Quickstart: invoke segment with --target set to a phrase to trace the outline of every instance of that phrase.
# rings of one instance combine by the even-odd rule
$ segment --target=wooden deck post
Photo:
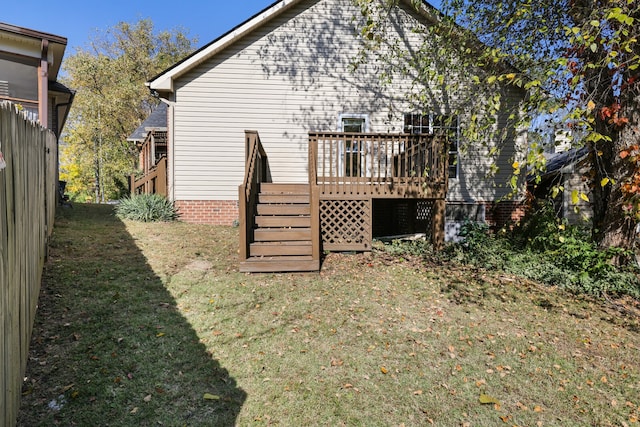
[[[157,164],[156,189],[156,193],[166,197],[167,195],[167,158],[163,157]]]
[[[434,209],[432,223],[432,241],[433,245],[436,250],[440,250],[444,246],[445,222],[445,217],[446,201],[443,199],[435,199],[434,202]]]
[[[249,231],[247,229],[247,215],[246,208],[247,210],[246,201],[246,189],[245,185],[240,185],[239,188],[239,233],[239,258],[240,262],[246,261],[249,253],[248,248],[248,235]]]
[[[311,222],[310,226],[311,230],[312,246],[312,259],[318,262],[318,267],[320,260],[320,248],[321,244],[320,229],[320,218],[319,189],[317,179],[318,173],[317,168],[318,160],[318,146],[317,139],[313,138],[310,138],[308,160],[310,203],[310,216]]]
[[[135,180],[136,182],[135,174],[131,173],[129,177],[129,183],[130,197],[133,197],[135,194]]]

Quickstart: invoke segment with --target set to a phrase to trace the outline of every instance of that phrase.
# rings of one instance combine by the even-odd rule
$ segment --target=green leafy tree
[[[557,120],[577,130],[580,137],[572,140],[575,147],[587,146],[589,150],[590,171],[589,175],[592,191],[592,203],[594,208],[593,237],[604,247],[615,246],[630,247],[634,244],[635,227],[640,219],[640,171],[638,167],[640,156],[638,130],[640,115],[640,99],[637,81],[640,62],[640,5],[634,0],[600,0],[519,1],[513,0],[481,1],[448,0],[446,10],[493,48],[494,55],[515,64],[534,85],[528,88],[530,93],[528,108],[530,116],[554,113]]]
[[[526,90],[527,95],[517,118],[519,127],[530,127],[546,118],[576,130],[572,145],[576,147],[588,146],[590,166],[591,201],[594,207],[593,238],[603,246],[631,247],[634,242],[636,224],[640,221],[640,95],[638,83],[640,60],[640,4],[634,0],[443,0],[441,13],[431,9],[432,22],[423,35],[423,49],[410,51],[384,37],[383,18],[399,0],[355,0],[364,13],[362,34],[370,49],[385,53],[388,65],[407,64],[416,78],[432,82],[422,87],[434,88],[433,82],[441,82],[442,93],[453,94],[463,100],[457,107],[471,114],[465,133],[469,144],[481,143],[483,135],[496,129],[489,118],[501,102],[498,85],[508,85]],[[512,185],[517,183],[516,177],[529,168],[538,177],[544,170],[543,139],[531,132],[527,157],[514,162]],[[421,0],[411,0],[417,11],[429,9]],[[499,97],[463,95],[477,93],[486,94],[494,89]],[[587,194],[576,194],[578,198],[588,199]],[[421,90],[422,97],[429,96],[429,91]],[[412,57],[406,62],[399,59]]]
[[[144,83],[149,79],[191,52],[197,40],[189,38],[186,32],[180,29],[156,33],[151,20],[145,19],[133,24],[122,22],[102,33],[97,33],[88,45],[67,58],[64,64],[65,84],[77,91],[67,124],[67,133],[61,153],[61,174],[69,181],[68,188],[75,194],[93,194],[96,202],[100,202],[121,197],[126,185],[126,176],[134,170],[137,154],[135,148],[126,141],[127,136],[148,116],[157,102]]]

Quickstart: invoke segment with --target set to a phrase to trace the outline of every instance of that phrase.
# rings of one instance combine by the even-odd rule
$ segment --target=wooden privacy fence
[[[55,214],[57,181],[57,141],[53,133],[28,120],[11,103],[0,103],[0,152],[6,164],[0,171],[0,386],[0,426],[14,426],[20,402],[22,382],[26,367],[30,338],[37,305],[47,245],[52,229]]]

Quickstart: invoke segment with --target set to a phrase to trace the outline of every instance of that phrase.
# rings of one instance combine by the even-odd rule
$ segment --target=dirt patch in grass
[[[363,254],[328,254],[319,274],[244,274],[237,272],[237,229],[183,224],[145,224],[117,221],[105,207],[79,205],[59,216],[34,331],[19,425],[193,425],[354,425],[533,426],[634,425],[640,416],[640,342],[638,306],[634,300],[592,301],[494,272],[428,263],[417,257],[400,259],[379,251]]]

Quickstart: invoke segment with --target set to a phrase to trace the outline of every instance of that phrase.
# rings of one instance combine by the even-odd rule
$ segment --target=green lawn
[[[179,223],[149,224],[118,221],[109,206],[76,205],[59,213],[40,299],[18,426],[223,426],[228,425],[349,426],[575,426],[640,425],[640,317],[636,300],[592,301],[498,273],[392,257],[383,251],[354,255],[329,254],[320,274],[242,274],[237,271],[237,229]]]

